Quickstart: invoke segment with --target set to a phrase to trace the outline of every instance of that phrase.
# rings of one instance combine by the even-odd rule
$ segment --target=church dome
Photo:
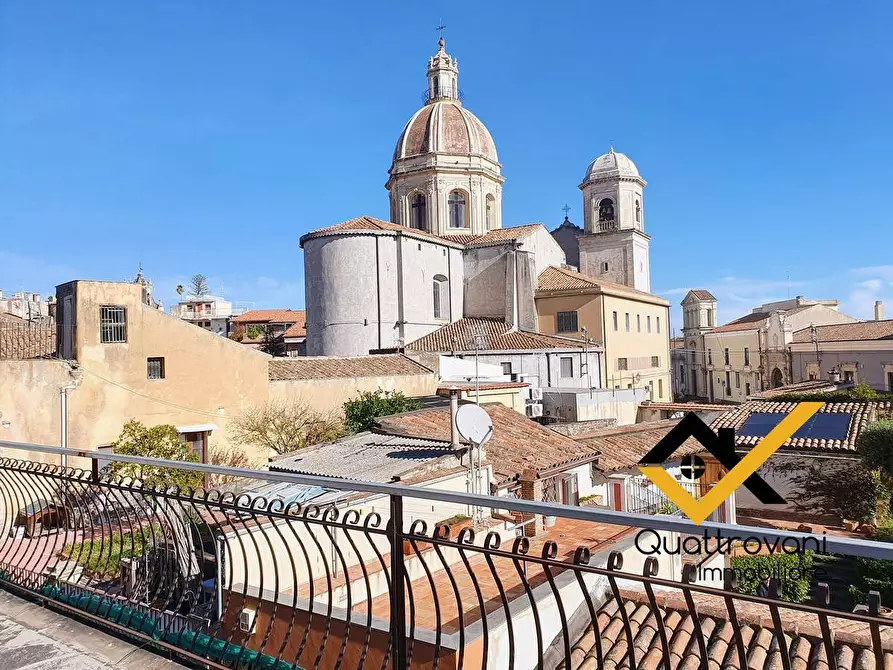
[[[462,106],[458,99],[444,99],[429,103],[416,112],[409,120],[400,136],[394,151],[394,160],[408,158],[434,152],[464,155],[479,155],[494,162],[498,162],[497,152],[492,137],[484,124],[473,114]]]
[[[608,178],[624,177],[641,178],[637,168],[633,161],[626,154],[615,152],[612,147],[609,152],[599,157],[590,163],[587,169],[584,179],[584,183],[593,180]]]

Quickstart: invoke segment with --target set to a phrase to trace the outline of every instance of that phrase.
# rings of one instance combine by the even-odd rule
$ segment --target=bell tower
[[[579,238],[581,272],[595,278],[621,284],[650,293],[650,261],[649,256],[650,236],[643,231],[645,218],[643,191],[646,183],[641,177],[634,163],[624,154],[615,152],[612,146],[610,151],[596,159],[589,165],[583,181],[579,186],[583,195],[583,202],[585,234]]]

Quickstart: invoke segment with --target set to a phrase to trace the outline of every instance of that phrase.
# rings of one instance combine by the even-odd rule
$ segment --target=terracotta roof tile
[[[517,412],[500,404],[481,404],[492,420],[494,428],[493,437],[484,447],[486,457],[493,465],[495,475],[499,484],[509,483],[526,470],[531,469],[541,472],[575,462],[595,459],[598,453],[594,448],[546,429]],[[450,440],[450,407],[439,407],[380,418],[376,429],[387,434],[441,440]]]
[[[458,244],[445,238],[426,232],[367,216],[360,216],[341,223],[312,231],[301,237],[299,244],[303,245],[306,240],[330,235],[347,234],[355,233],[359,231],[374,231],[399,232],[410,237],[414,237],[453,245]]]
[[[0,315],[8,318],[0,318],[0,359],[10,360],[49,357],[54,357],[56,353],[57,333],[55,324],[34,324],[10,315]]]
[[[473,391],[477,389],[483,391],[488,390],[511,389],[527,388],[531,384],[524,382],[490,382],[480,383],[477,387],[472,383],[453,384],[449,382],[442,382],[442,385],[438,387],[437,391],[438,395],[449,395],[449,390],[454,389],[461,391]]]
[[[837,390],[839,385],[825,380],[808,380],[806,381],[794,383],[759,392],[748,397],[751,399],[767,399],[791,393],[802,393],[807,392],[811,393],[830,392]]]
[[[665,667],[669,670],[685,670],[703,667],[715,669],[740,666],[733,627],[722,599],[704,594],[696,594],[697,612],[691,613],[681,593],[657,592],[657,610],[668,641],[669,653]],[[630,644],[620,609],[615,598],[610,596],[597,612],[596,618],[604,663],[598,663],[595,628],[589,625],[572,646],[569,662],[559,665],[564,670],[581,670],[599,667],[625,667]],[[783,661],[768,607],[758,603],[738,600],[735,604],[748,670],[772,670],[783,667]],[[780,606],[782,629],[792,670],[828,667],[820,626],[816,614],[787,608]],[[657,618],[645,594],[631,591],[620,591],[639,668],[657,668],[663,656]],[[875,668],[870,629],[867,624],[832,616],[829,620],[831,630],[835,632],[834,649],[838,670]],[[885,667],[891,667],[893,656],[890,646],[893,631],[885,626],[880,632]],[[694,623],[696,615],[704,639],[707,657],[702,659]],[[854,630],[845,634],[839,632],[845,628]]]
[[[407,345],[407,349],[418,351],[435,352],[469,351],[474,350],[473,338],[477,334],[483,338],[482,348],[486,350],[529,350],[563,348],[572,349],[583,347],[580,342],[573,339],[516,330],[502,319],[494,318],[477,318],[467,317],[446,325],[439,329]]]
[[[275,358],[269,361],[269,377],[271,381],[319,379],[353,377],[368,377],[410,375],[428,375],[433,374],[431,370],[408,357],[400,354],[384,354],[350,357],[303,357]]]
[[[772,312],[766,311],[760,311],[747,314],[719,327],[714,328],[711,332],[730,332],[750,330],[757,330],[762,326],[762,322],[770,316]],[[792,315],[809,308],[814,305],[806,305],[784,310],[778,310],[788,315]]]
[[[306,319],[304,310],[280,309],[262,309],[260,310],[251,310],[232,319],[233,323],[242,324],[254,324],[281,323],[285,324],[304,323]]]
[[[893,320],[883,320],[881,321],[869,321],[819,326],[816,326],[818,342],[876,340],[893,340]],[[799,343],[811,342],[811,328],[807,328],[796,331],[793,335],[793,343]]]
[[[537,296],[555,291],[582,290],[595,290],[606,294],[626,296],[644,300],[657,304],[669,306],[669,301],[652,294],[625,285],[593,278],[579,272],[554,266],[549,266],[539,276],[538,281]]]
[[[678,424],[679,420],[663,420],[665,421],[646,422],[627,426],[606,428],[575,436],[575,440],[599,452],[598,468],[604,472],[616,472],[635,468],[643,456],[649,451]],[[704,447],[691,437],[673,454],[674,459],[704,451]]]
[[[717,300],[709,291],[701,289],[691,289],[690,293],[696,298],[700,300]]]
[[[787,449],[824,452],[855,452],[855,441],[863,429],[871,422],[875,420],[879,410],[887,410],[893,406],[892,401],[870,402],[832,402],[826,403],[819,409],[819,413],[842,413],[852,415],[845,439],[792,438],[782,444],[781,449]],[[766,400],[754,400],[745,403],[727,412],[712,422],[711,429],[728,428],[739,429],[752,413],[790,413],[797,403]],[[760,441],[761,437],[736,435],[736,447],[752,447]]]

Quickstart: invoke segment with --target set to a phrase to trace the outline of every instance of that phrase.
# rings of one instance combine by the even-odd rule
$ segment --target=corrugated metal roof
[[[450,442],[444,441],[368,433],[361,434],[305,450],[271,463],[269,469],[374,482],[389,482],[435,460],[453,454]]]

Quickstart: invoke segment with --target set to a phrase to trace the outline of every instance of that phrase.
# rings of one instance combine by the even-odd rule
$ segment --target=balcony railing
[[[879,615],[879,597],[874,593],[866,610],[851,613],[828,608],[828,586],[820,585],[812,602],[799,604],[739,593],[728,571],[704,578],[701,565],[679,565],[676,557],[642,555],[636,535],[644,531],[669,542],[707,533],[758,538],[770,543],[808,534],[707,523],[697,526],[678,517],[642,515],[435,489],[195,464],[3,442],[4,455],[43,460],[0,459],[0,585],[128,636],[135,641],[206,667],[293,670],[300,668],[521,668],[636,667],[658,658],[674,669],[689,657],[696,666],[749,667],[760,644],[763,656],[776,652],[784,669],[811,653],[834,669],[840,655],[883,667],[893,635],[890,620]],[[829,553],[893,559],[891,545],[845,538],[828,538]],[[473,529],[464,520],[477,507],[492,511],[484,525]],[[543,515],[555,522],[537,537],[527,537]],[[223,488],[208,491],[186,488],[203,480]],[[64,456],[80,469],[49,464]],[[716,661],[719,641],[726,645]]]
[[[597,232],[605,232],[614,231],[618,229],[617,222],[614,220],[610,220],[608,221],[599,221],[597,225]]]

